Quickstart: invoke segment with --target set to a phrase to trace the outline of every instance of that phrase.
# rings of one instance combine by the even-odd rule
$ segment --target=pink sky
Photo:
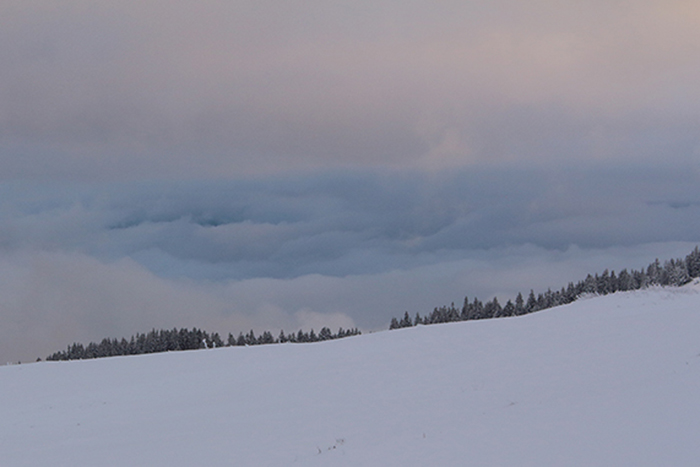
[[[700,94],[700,5],[691,1],[593,2],[554,1],[440,2],[370,1],[157,1],[8,1],[0,5],[0,56],[5,64],[0,71],[0,158],[4,179],[29,178],[111,179],[236,177],[284,171],[302,172],[311,169],[385,167],[430,170],[488,164],[654,163],[665,157],[684,164],[696,160]],[[639,143],[654,132],[653,142]]]

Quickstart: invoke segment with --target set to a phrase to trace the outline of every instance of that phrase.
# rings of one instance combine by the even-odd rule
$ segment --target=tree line
[[[406,311],[401,318],[391,318],[389,330],[413,326],[471,320],[518,316],[570,303],[586,294],[605,295],[616,292],[643,289],[654,285],[667,286],[681,286],[700,276],[700,249],[696,246],[694,250],[683,259],[671,259],[661,264],[658,259],[641,270],[622,270],[618,273],[606,270],[601,274],[590,275],[576,283],[571,282],[557,291],[548,290],[536,295],[532,289],[526,300],[520,292],[514,300],[509,300],[502,306],[495,296],[491,301],[482,302],[476,297],[471,301],[466,296],[462,308],[457,308],[453,302],[450,306],[435,307],[432,312],[424,316],[418,313],[412,318]],[[246,334],[240,333],[236,337],[230,332],[225,340],[217,333],[211,333],[195,328],[191,329],[153,330],[147,333],[137,333],[129,339],[103,339],[100,343],[91,342],[86,345],[75,343],[49,356],[45,360],[71,360],[142,354],[232,346],[245,346],[281,343],[308,343],[335,339],[362,334],[357,328],[345,330],[341,328],[335,333],[325,326],[317,333],[312,329],[308,332],[300,331],[287,334],[282,330],[277,337],[267,330],[258,336],[252,330]]]
[[[211,334],[197,328],[187,329],[158,330],[154,329],[147,333],[138,333],[129,339],[115,339],[105,338],[99,343],[91,342],[86,345],[75,343],[68,346],[66,350],[53,353],[45,359],[51,361],[86,359],[175,351],[234,346],[245,346],[282,343],[306,343],[330,340],[362,334],[357,328],[345,330],[341,327],[335,334],[327,327],[323,327],[317,334],[312,328],[308,333],[301,330],[295,333],[286,334],[282,330],[276,338],[268,330],[257,336],[252,330],[246,334],[240,333],[237,337],[230,333],[225,341],[216,333]]]
[[[641,270],[622,270],[617,274],[606,269],[602,274],[588,275],[585,279],[575,283],[571,282],[557,291],[548,290],[537,295],[531,290],[526,300],[520,292],[514,300],[508,300],[505,305],[501,305],[496,297],[485,303],[476,298],[471,301],[466,296],[463,305],[459,310],[453,302],[450,306],[435,307],[432,312],[422,317],[419,312],[412,318],[406,311],[401,318],[391,318],[390,330],[423,324],[424,325],[460,321],[518,316],[570,303],[587,294],[605,295],[617,292],[642,289],[652,286],[681,286],[700,276],[700,249],[696,246],[694,250],[683,259],[673,259],[665,261],[662,266],[658,259]]]

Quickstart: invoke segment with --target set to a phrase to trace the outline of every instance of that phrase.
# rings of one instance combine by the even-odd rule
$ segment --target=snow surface
[[[522,317],[428,326],[372,334],[322,343],[240,347],[82,361],[27,364],[0,368],[0,466],[150,466],[233,465],[256,466],[408,466],[468,465],[481,466],[688,466],[700,463],[700,283],[677,289],[655,289],[597,297]]]

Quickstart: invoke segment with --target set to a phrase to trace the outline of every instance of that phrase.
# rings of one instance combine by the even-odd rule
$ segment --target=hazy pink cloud
[[[390,167],[439,168],[488,163],[568,161],[573,156],[556,151],[517,150],[521,127],[534,117],[522,116],[520,122],[510,123],[508,115],[528,108],[541,123],[528,131],[534,140],[551,141],[561,131],[550,128],[562,123],[580,139],[597,139],[599,149],[580,152],[576,159],[654,160],[660,153],[630,156],[635,147],[618,143],[649,132],[645,125],[676,127],[678,117],[697,119],[700,67],[695,57],[700,43],[700,8],[692,2],[493,2],[282,2],[180,2],[151,0],[116,2],[5,2],[2,7],[0,55],[6,65],[0,72],[0,159],[7,168],[4,177],[50,177],[99,178],[239,176],[243,174],[344,167]],[[657,152],[672,141],[676,135],[660,134]],[[494,143],[499,138],[508,142],[508,149]],[[479,124],[490,120],[496,132]],[[581,146],[574,137],[563,143]]]

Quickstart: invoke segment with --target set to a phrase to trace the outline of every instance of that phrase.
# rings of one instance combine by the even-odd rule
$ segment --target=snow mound
[[[700,402],[700,282],[676,289],[659,288],[596,297],[522,317],[416,327],[321,343],[239,347],[71,362],[50,362],[0,367],[0,466],[163,466],[220,465],[274,466],[291,465],[356,466],[366,465],[401,466],[415,465],[624,466],[695,465],[700,457]]]

